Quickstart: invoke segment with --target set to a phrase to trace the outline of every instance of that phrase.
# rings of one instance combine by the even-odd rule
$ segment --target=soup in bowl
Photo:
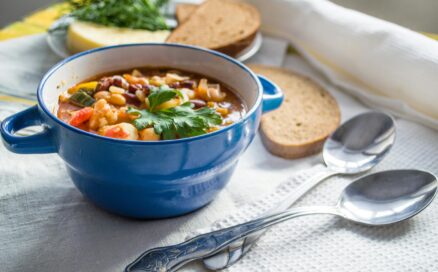
[[[245,106],[239,98],[224,84],[200,75],[167,68],[146,68],[129,71],[119,72],[97,77],[75,85],[60,94],[57,112],[58,118],[71,125],[89,132],[116,139],[150,141],[169,140],[198,136],[215,131],[238,121],[244,116],[246,111]]]
[[[75,55],[54,66],[42,79],[37,90],[38,105],[8,117],[1,123],[1,132],[4,144],[12,152],[25,154],[56,153],[65,161],[71,179],[84,196],[97,205],[111,212],[126,216],[140,218],[160,218],[181,215],[202,207],[212,201],[228,182],[241,155],[252,141],[257,131],[262,113],[277,108],[284,98],[278,87],[267,79],[256,75],[244,65],[220,53],[196,47],[172,44],[133,44],[100,48]],[[16,131],[32,125],[40,125],[45,129],[41,132],[30,136],[22,137],[15,135]]]

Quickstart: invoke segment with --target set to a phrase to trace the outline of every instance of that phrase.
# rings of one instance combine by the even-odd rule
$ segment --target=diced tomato
[[[82,109],[73,113],[72,117],[70,120],[69,124],[73,126],[78,127],[82,124],[86,122],[90,119],[93,114],[93,108],[89,107],[86,107]]]
[[[105,131],[104,136],[105,136],[113,138],[117,138],[124,139],[129,137],[129,132],[128,132],[120,126],[115,126],[110,128]]]

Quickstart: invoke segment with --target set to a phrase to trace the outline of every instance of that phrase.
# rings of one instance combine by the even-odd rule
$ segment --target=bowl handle
[[[23,111],[17,113],[7,118],[1,123],[0,130],[3,140],[3,142],[7,149],[15,153],[24,154],[33,154],[52,153],[57,152],[51,136],[51,130],[45,126],[43,131],[29,136],[17,136],[13,134],[19,130],[30,126],[43,124],[40,113],[37,106],[34,106]]]
[[[283,102],[284,96],[282,91],[276,84],[265,77],[261,75],[257,75],[262,85],[263,89],[263,106],[262,108],[264,113],[274,110],[280,107],[281,103]]]

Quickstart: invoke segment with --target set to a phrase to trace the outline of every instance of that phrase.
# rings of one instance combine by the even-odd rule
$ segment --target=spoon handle
[[[261,230],[245,237],[244,241],[236,241],[229,249],[217,253],[213,256],[208,257],[203,260],[204,265],[211,270],[219,270],[231,266],[247,253],[258,239],[263,235],[266,230]],[[268,215],[278,213],[286,210],[313,188],[320,183],[330,177],[338,174],[338,173],[326,167],[308,180],[303,183],[296,189],[289,193],[279,204],[262,215]]]
[[[324,169],[313,176],[308,180],[304,182],[291,192],[276,206],[272,208],[262,215],[274,214],[285,211],[286,210],[301,198],[309,191],[317,185],[332,176],[339,174],[339,173],[332,170],[328,168],[324,168]]]
[[[200,235],[180,244],[169,246],[151,249],[147,251],[125,269],[125,272],[150,272],[175,271],[183,265],[190,261],[213,255],[235,241],[244,237],[249,234],[256,232],[273,225],[295,217],[313,214],[338,214],[336,207],[309,207],[307,208],[296,208],[280,213],[260,218],[238,225],[224,229]]]

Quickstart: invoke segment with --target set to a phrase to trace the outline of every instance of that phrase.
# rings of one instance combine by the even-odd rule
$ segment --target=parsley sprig
[[[174,98],[178,95],[179,97],[183,97],[180,91],[171,88],[166,85],[162,85],[159,87],[151,86],[150,89],[150,95],[148,96],[149,104],[149,108],[151,112],[154,112],[157,106]]]
[[[161,86],[163,87],[152,89],[152,93],[148,96],[149,104],[149,109],[140,110],[132,107],[128,108],[128,113],[134,115],[140,116],[132,122],[139,131],[148,127],[153,127],[156,134],[162,135],[162,139],[167,140],[197,136],[207,133],[207,129],[213,126],[220,125],[222,122],[222,118],[213,108],[205,107],[197,110],[193,109],[192,103],[187,102],[175,107],[163,110],[156,110],[156,107],[161,104],[180,95],[177,90]]]
[[[70,16],[79,20],[90,22],[107,26],[137,29],[144,29],[152,31],[165,30],[168,28],[163,17],[160,13],[160,8],[168,2],[168,0],[67,0],[72,8]]]

